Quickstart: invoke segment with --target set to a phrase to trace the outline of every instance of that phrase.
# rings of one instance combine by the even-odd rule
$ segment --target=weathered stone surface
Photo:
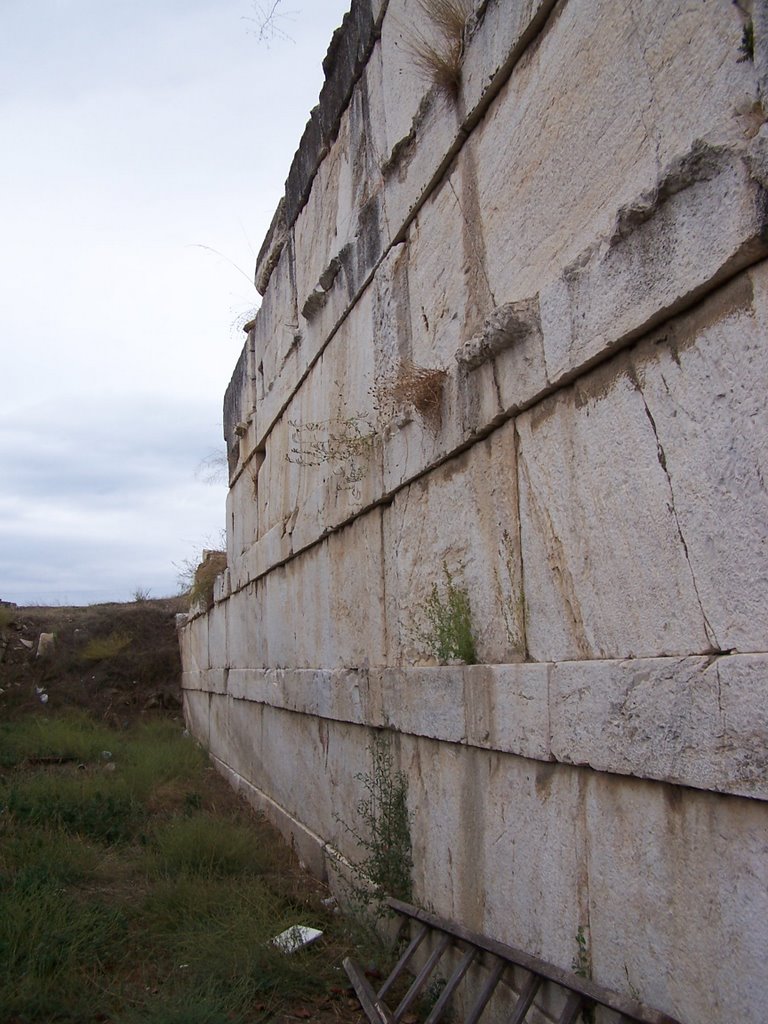
[[[590,773],[585,790],[585,809],[588,834],[589,918],[590,948],[595,978],[609,986],[642,992],[644,1000],[684,1021],[761,1021],[768,1002],[768,977],[764,969],[763,929],[768,911],[768,830],[764,805],[752,801],[627,780],[620,782],[610,775]],[[615,939],[631,928],[634,939],[625,945]]]
[[[451,629],[450,587],[467,595],[479,662],[510,662],[524,659],[525,647],[516,488],[514,427],[510,424],[476,447],[471,458],[461,455],[399,493],[385,517],[384,559],[388,652],[390,663],[411,664],[438,654],[428,637],[434,633],[434,621],[430,622],[429,603],[437,601]]]
[[[528,650],[534,659],[555,661],[596,658],[635,657],[703,652],[712,649],[676,517],[668,479],[657,457],[657,440],[628,362],[620,360],[519,417],[521,533],[523,551]]]
[[[542,315],[548,374],[552,382],[564,379],[602,353],[641,334],[690,303],[700,294],[767,253],[763,237],[765,222],[763,193],[750,178],[748,165],[738,154],[696,143],[693,148],[666,168],[653,188],[620,209],[609,237],[584,251],[575,261],[564,269],[562,277],[541,291]],[[699,240],[707,233],[712,208],[723,214],[722,227],[703,251]]]
[[[636,360],[638,386],[657,437],[659,455],[670,481],[671,499],[713,645],[721,650],[768,651],[768,621],[763,611],[768,605],[768,495],[764,484],[768,476],[768,412],[764,398],[768,391],[767,308],[768,273],[765,263],[716,292],[692,314],[676,320],[638,349]]]
[[[184,694],[184,714],[187,727],[191,734],[197,738],[207,749],[211,748],[209,707],[212,698],[208,692],[202,692],[185,689]]]
[[[457,96],[442,95],[417,73],[412,48],[415,32],[432,33],[416,0],[359,2],[329,52],[330,85],[311,120],[257,271],[265,296],[228,394],[225,422],[233,476],[227,512],[229,564],[209,615],[193,617],[181,630],[188,721],[238,787],[280,826],[315,871],[335,877],[361,855],[351,832],[375,735],[388,737],[396,766],[406,770],[414,849],[415,900],[570,969],[583,928],[597,980],[644,999],[684,1021],[763,1020],[768,797],[766,695],[768,552],[766,372],[768,132],[765,122],[765,3],[754,4],[755,60],[741,60],[744,12],[731,3],[489,0],[474,4]],[[468,604],[480,665],[437,664],[429,617],[442,616],[450,585]],[[537,1008],[546,1020],[560,1013],[547,996]]]
[[[589,765],[598,770],[656,779],[702,788],[768,799],[768,658],[762,655],[724,657],[563,663],[553,666],[550,686],[552,751],[557,760]]]
[[[217,669],[227,668],[229,664],[227,645],[228,631],[227,626],[228,606],[227,601],[219,604],[215,604],[210,610],[207,617],[208,623],[208,661],[210,668]]]

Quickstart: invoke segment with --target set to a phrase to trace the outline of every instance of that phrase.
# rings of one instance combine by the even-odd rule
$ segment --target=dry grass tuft
[[[430,20],[446,38],[460,40],[472,7],[470,0],[420,0],[420,6]]]
[[[411,405],[426,418],[437,417],[441,408],[443,391],[447,374],[447,370],[422,367],[410,361],[401,362],[395,378],[380,380],[371,390],[376,408],[385,416],[393,414],[396,409],[405,405]]]
[[[435,29],[438,37],[435,42],[416,32],[413,33],[408,45],[409,53],[417,70],[424,78],[433,83],[445,94],[455,96],[459,88],[464,48],[464,29],[471,10],[470,0],[419,0],[420,6]]]

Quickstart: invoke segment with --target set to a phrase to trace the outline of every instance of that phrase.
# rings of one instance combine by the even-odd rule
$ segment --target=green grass
[[[208,766],[201,750],[172,723],[157,722],[118,734],[81,716],[58,720],[23,719],[0,730],[0,1019],[30,1023],[111,1021],[115,1024],[254,1024],[286,1012],[303,1000],[324,1002],[331,985],[339,986],[344,924],[323,908],[317,888],[299,872],[271,829],[241,805]],[[270,939],[297,922],[321,928],[327,936],[316,946],[286,957]],[[35,758],[74,757],[59,764]]]
[[[115,733],[84,715],[72,713],[65,717],[28,717],[15,722],[0,723],[0,767],[8,767],[19,764],[28,759],[51,757],[73,758],[83,762],[96,758],[102,750],[110,750],[118,738]]]

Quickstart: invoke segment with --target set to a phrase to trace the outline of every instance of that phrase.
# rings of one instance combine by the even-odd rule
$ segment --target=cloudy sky
[[[159,597],[178,590],[177,567],[217,542],[224,522],[224,484],[204,482],[200,462],[221,449],[221,400],[244,339],[239,327],[259,302],[251,281],[256,256],[282,190],[293,153],[322,83],[321,62],[333,31],[349,7],[349,0],[281,0],[272,38],[259,39],[260,14],[273,4],[249,0],[0,0],[0,599],[24,603],[76,604],[131,599],[138,588]]]

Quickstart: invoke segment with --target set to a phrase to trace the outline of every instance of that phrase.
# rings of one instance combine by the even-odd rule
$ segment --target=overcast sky
[[[138,588],[156,597],[177,592],[177,568],[205,546],[216,546],[224,521],[225,484],[205,484],[197,470],[202,460],[222,447],[220,404],[244,338],[239,326],[259,302],[252,281],[255,258],[284,186],[290,162],[322,83],[321,63],[333,30],[341,22],[350,0],[282,0],[272,40],[258,38],[259,4],[253,0],[0,0],[0,599],[24,603],[76,604],[131,599]]]

